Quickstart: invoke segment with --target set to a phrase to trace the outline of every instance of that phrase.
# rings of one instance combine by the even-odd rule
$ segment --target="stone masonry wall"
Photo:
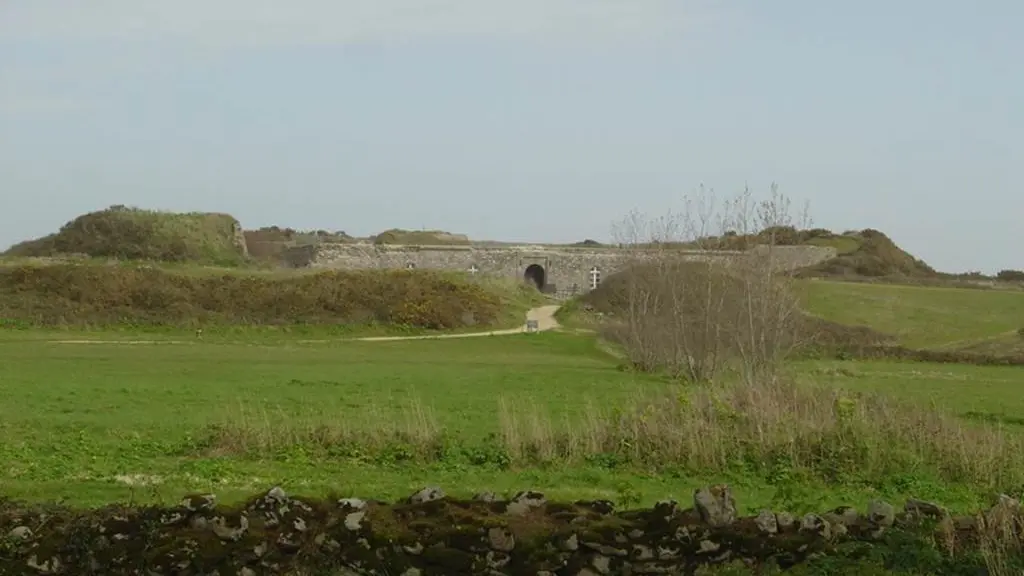
[[[596,576],[617,574],[693,574],[697,567],[740,561],[753,571],[772,562],[783,569],[824,557],[841,555],[843,544],[858,543],[848,560],[859,566],[871,556],[866,547],[886,550],[906,569],[916,547],[920,558],[929,558],[927,573],[951,573],[938,563],[958,560],[995,536],[1006,542],[1019,542],[1024,526],[1020,501],[1003,495],[991,510],[975,516],[955,518],[936,504],[911,499],[901,511],[882,501],[872,501],[864,513],[850,507],[800,517],[764,509],[755,516],[741,517],[728,485],[695,490],[690,508],[666,500],[649,509],[617,512],[609,501],[549,502],[542,494],[525,490],[507,501],[487,492],[468,500],[449,499],[440,488],[428,487],[395,504],[353,498],[318,500],[290,497],[279,487],[235,507],[218,506],[212,494],[189,495],[173,508],[112,506],[92,511],[73,510],[54,505],[33,508],[0,499],[0,573],[52,575],[212,575],[354,574],[419,576],[490,575]],[[981,574],[977,567],[957,574]]]
[[[300,265],[330,269],[392,269],[405,268],[455,270],[523,280],[527,275],[527,269],[534,265],[543,270],[544,283],[549,291],[577,288],[583,293],[592,287],[592,270],[597,268],[601,279],[616,271],[636,253],[614,248],[580,248],[560,247],[556,248],[534,245],[510,246],[387,246],[368,244],[323,244],[309,251]],[[778,246],[773,248],[775,257],[783,269],[793,269],[810,265],[832,258],[836,254],[834,249],[811,246]],[[705,252],[693,251],[684,253],[693,259],[716,258],[737,258],[745,253],[739,252]],[[758,249],[749,254],[759,257],[762,250]]]

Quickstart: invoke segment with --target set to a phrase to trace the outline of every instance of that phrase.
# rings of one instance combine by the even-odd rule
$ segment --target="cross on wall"
[[[591,289],[596,289],[600,283],[601,279],[601,274],[599,268],[595,266],[590,271],[590,285]]]
[[[475,275],[479,272],[479,268],[474,264],[469,268],[470,275],[471,274]]]

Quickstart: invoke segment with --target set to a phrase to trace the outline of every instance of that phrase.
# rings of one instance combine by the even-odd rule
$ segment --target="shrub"
[[[450,329],[475,324],[490,324],[498,318],[501,299],[481,285],[442,274],[423,271],[340,271],[284,276],[230,274],[212,275],[188,275],[150,267],[107,266],[63,264],[59,265],[7,267],[0,269],[0,319],[46,325],[97,325],[128,324],[186,326],[207,323],[258,325],[384,323],[431,329]]]
[[[796,243],[798,234],[795,227],[788,225],[788,200],[773,187],[771,199],[754,204],[748,192],[726,202],[724,213],[718,215],[707,198],[686,199],[698,206],[678,223],[670,217],[648,222],[634,215],[627,218],[619,228],[625,244],[633,245],[631,263],[608,290],[609,303],[619,311],[617,321],[606,334],[620,345],[634,365],[645,370],[666,370],[670,375],[694,381],[712,380],[727,364],[739,367],[745,380],[770,379],[782,360],[795,348],[798,331],[798,300],[790,285],[793,280],[778,267],[772,245]],[[726,229],[730,223],[744,231],[756,228],[762,232],[741,237],[758,236],[764,251],[725,261],[695,261],[685,252],[657,247],[679,244],[688,237],[695,237],[720,219]]]

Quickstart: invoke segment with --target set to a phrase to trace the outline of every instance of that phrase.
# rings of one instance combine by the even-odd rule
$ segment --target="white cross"
[[[474,264],[469,268],[469,272],[474,275],[479,272],[479,268]]]
[[[600,281],[600,271],[598,267],[593,267],[590,271],[590,279],[591,289],[596,289]]]
[[[406,267],[408,269],[413,269],[415,268],[415,264],[413,263],[408,263]]]

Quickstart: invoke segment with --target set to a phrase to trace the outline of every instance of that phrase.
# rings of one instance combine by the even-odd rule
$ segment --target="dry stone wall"
[[[752,568],[773,564],[784,569],[834,553],[844,543],[857,542],[882,546],[891,533],[903,534],[901,554],[906,554],[907,538],[917,537],[922,546],[951,541],[944,552],[955,556],[996,531],[1008,539],[1021,538],[1021,504],[1004,495],[993,509],[974,517],[954,518],[935,504],[911,500],[899,511],[883,501],[871,502],[864,513],[845,506],[827,513],[798,516],[764,510],[752,517],[740,517],[728,486],[715,486],[695,491],[692,506],[684,508],[674,501],[660,502],[651,509],[617,512],[609,501],[550,502],[539,492],[522,492],[505,501],[488,492],[469,500],[450,499],[438,488],[426,488],[396,504],[350,498],[327,502],[292,497],[278,487],[237,507],[218,507],[214,495],[193,495],[171,508],[110,507],[84,513],[56,507],[28,508],[0,501],[0,574],[200,575],[249,576],[260,574],[521,575],[692,574],[697,567],[738,561]]]
[[[528,280],[544,286],[549,291],[586,291],[593,288],[596,268],[598,282],[619,269],[637,253],[614,248],[595,248],[551,247],[535,245],[507,246],[398,246],[363,244],[323,244],[293,254],[293,265],[332,269],[385,269],[408,268],[463,271],[470,273]],[[780,246],[771,249],[780,267],[789,270],[814,264],[835,257],[835,249],[811,246]],[[763,248],[750,252],[684,252],[691,259],[731,259],[743,257],[764,257]]]

